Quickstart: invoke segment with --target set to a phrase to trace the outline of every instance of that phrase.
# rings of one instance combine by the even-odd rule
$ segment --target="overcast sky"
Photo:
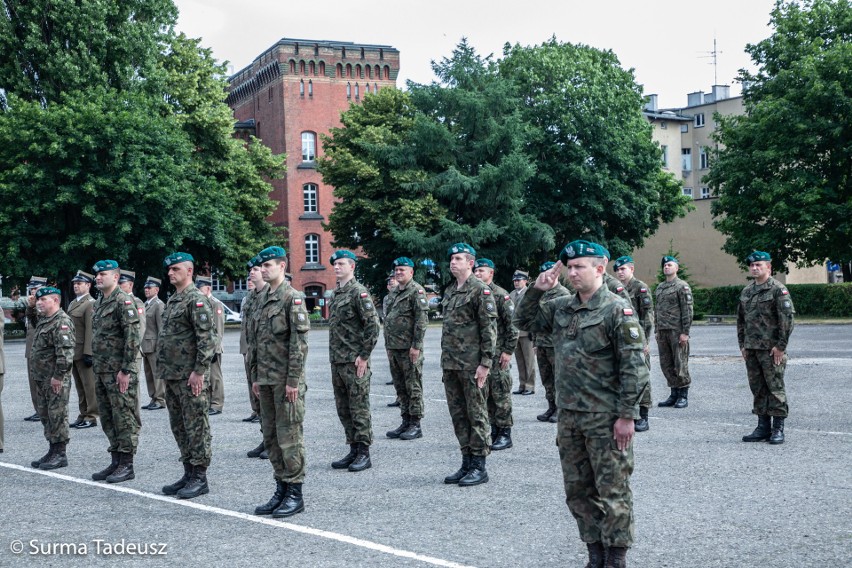
[[[434,79],[429,62],[448,56],[463,36],[483,55],[492,53],[499,57],[505,42],[536,45],[554,35],[561,41],[614,50],[624,68],[632,68],[645,93],[658,93],[660,107],[686,106],[686,94],[698,90],[709,91],[715,79],[711,55],[715,36],[718,53],[718,83],[732,85],[732,95],[741,92],[734,80],[740,67],[752,67],[744,47],[770,36],[769,15],[775,0],[585,0],[553,0],[517,2],[502,0],[365,0],[361,2],[334,0],[295,1],[291,0],[175,0],[180,12],[178,29],[193,37],[201,37],[217,59],[229,61],[231,72],[241,69],[282,37],[391,45],[400,51],[401,69],[398,85],[403,88],[407,79],[426,84]]]

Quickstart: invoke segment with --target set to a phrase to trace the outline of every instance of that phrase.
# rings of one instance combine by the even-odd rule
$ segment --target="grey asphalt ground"
[[[240,422],[249,412],[237,331],[226,332],[224,414],[211,418],[214,440],[209,495],[187,502],[162,496],[159,488],[182,474],[165,410],[144,411],[135,480],[114,486],[89,481],[91,474],[107,464],[106,440],[100,428],[72,432],[68,467],[49,475],[28,466],[47,449],[40,424],[21,421],[32,412],[26,383],[22,341],[6,343],[6,385],[2,397],[6,423],[6,452],[0,455],[0,566],[97,566],[115,562],[123,566],[468,566],[495,567],[584,566],[585,550],[566,506],[555,440],[555,425],[539,423],[534,417],[547,407],[541,385],[534,396],[514,396],[514,447],[488,457],[489,484],[468,488],[443,485],[442,478],[459,467],[460,457],[445,403],[439,368],[440,327],[430,327],[426,339],[424,438],[408,442],[387,439],[383,433],[399,424],[398,410],[385,405],[394,399],[382,342],[374,352],[372,390],[374,440],[372,469],[358,474],[330,469],[330,462],[347,451],[333,401],[327,359],[328,332],[319,328],[310,333],[306,432],[308,469],[305,487],[306,511],[287,522],[257,522],[252,509],[269,498],[274,488],[269,462],[244,457],[261,440],[257,425]],[[682,410],[652,408],[650,432],[637,434],[635,445],[636,468],[632,478],[637,540],[628,558],[632,567],[774,567],[851,566],[852,546],[852,326],[798,325],[791,340],[787,382],[791,411],[784,445],[746,444],[739,440],[757,424],[750,412],[751,398],[732,325],[693,328],[690,405]],[[108,545],[160,543],[146,555],[109,553]],[[655,402],[669,394],[654,356],[652,378]],[[71,419],[78,405],[72,388]]]

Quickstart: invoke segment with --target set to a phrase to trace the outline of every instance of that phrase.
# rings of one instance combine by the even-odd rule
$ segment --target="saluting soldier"
[[[443,324],[441,341],[443,380],[447,402],[454,429],[462,454],[462,464],[459,470],[444,479],[444,483],[471,486],[487,482],[486,457],[490,452],[491,443],[486,398],[486,384],[496,352],[497,332],[496,326],[497,310],[491,289],[472,274],[476,252],[468,243],[457,243],[448,248],[449,268],[455,279],[445,290],[442,301]]]
[[[693,317],[693,300],[690,286],[678,277],[679,260],[672,256],[664,256],[661,263],[666,280],[657,286],[655,293],[654,315],[658,348],[661,368],[671,390],[670,396],[665,400],[658,403],[659,407],[684,408],[688,406],[688,392],[691,381],[688,367],[689,351],[689,335]]]
[[[90,293],[91,285],[94,281],[94,275],[79,270],[72,279],[72,284],[75,297],[69,304],[67,313],[74,323],[75,335],[74,361],[72,368],[73,377],[78,399],[78,417],[69,427],[83,429],[97,426],[98,408],[94,373],[92,369],[93,364],[92,345],[92,322],[95,300]]]
[[[39,422],[41,420],[38,410],[38,400],[37,389],[34,377],[31,371],[30,358],[32,346],[39,317],[36,308],[36,299],[35,294],[40,287],[47,285],[47,278],[36,276],[32,276],[27,285],[27,296],[24,301],[25,309],[26,342],[25,343],[25,355],[27,366],[28,383],[34,410],[34,414],[26,417],[25,421]]]
[[[515,351],[515,358],[517,365],[519,382],[518,389],[512,394],[525,395],[533,395],[535,390],[536,367],[533,337],[527,332],[519,329],[519,336]],[[519,304],[528,288],[529,273],[518,269],[513,273],[513,290],[510,294],[510,298],[515,306]]]
[[[544,386],[548,408],[545,412],[536,417],[538,421],[556,423],[558,419],[555,392],[555,353],[551,335],[547,333],[533,333],[537,359],[542,385]],[[542,295],[540,302],[544,303],[563,296],[567,296],[572,293],[558,281],[555,286]],[[540,273],[550,270],[555,266],[555,262],[549,261],[544,263],[539,267]]]
[[[758,415],[758,426],[752,433],[741,438],[745,442],[768,441],[771,445],[784,443],[784,422],[789,413],[784,381],[787,358],[786,352],[789,338],[793,330],[795,310],[788,289],[771,276],[771,257],[769,253],[755,250],[746,259],[750,272],[754,279],[741,293],[737,316],[737,330],[739,346],[745,361],[750,389],[753,395],[753,414]]]
[[[74,325],[71,319],[60,307],[61,293],[57,288],[45,286],[36,291],[37,309],[40,315],[30,356],[31,367],[37,387],[38,397],[38,409],[46,438],[50,445],[48,453],[41,458],[32,462],[31,466],[44,470],[50,470],[68,466],[66,448],[69,440],[68,407],[74,351]]]
[[[165,304],[158,296],[162,281],[149,275],[144,285],[144,291],[146,298],[144,309],[146,323],[141,346],[148,393],[151,402],[142,408],[149,410],[155,410],[165,408],[165,383],[157,378],[156,361],[157,344],[158,338],[163,322],[163,312],[165,308]]]
[[[428,323],[428,304],[425,290],[414,278],[414,261],[407,257],[399,257],[393,261],[393,279],[395,286],[388,286],[389,292],[385,299],[384,338],[394,387],[399,403],[402,421],[399,427],[386,433],[387,437],[394,439],[411,440],[422,437],[421,420],[424,414],[424,406],[422,386],[423,343]]]
[[[350,447],[349,454],[331,464],[333,469],[347,469],[352,472],[359,472],[371,467],[370,448],[372,441],[372,432],[369,396],[371,375],[369,358],[377,342],[379,331],[379,320],[376,308],[368,291],[355,278],[356,255],[349,250],[338,250],[330,258],[338,283],[329,304],[329,351],[332,374],[332,382],[338,416],[344,428],[347,443]]]
[[[215,347],[215,353],[210,368],[209,380],[207,384],[210,407],[208,411],[208,415],[217,415],[222,413],[224,402],[224,386],[222,370],[223,339],[224,333],[224,310],[222,302],[212,295],[212,281],[210,277],[200,275],[196,280],[196,286],[203,295],[209,300],[213,315],[214,328],[216,332]]]

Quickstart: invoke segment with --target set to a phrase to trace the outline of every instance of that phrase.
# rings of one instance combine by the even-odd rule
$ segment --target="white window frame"
[[[694,116],[694,124],[695,128],[699,128],[704,126],[705,124],[705,114],[703,113],[699,113]]]
[[[318,213],[318,188],[317,184],[311,183],[303,184],[303,205],[305,213]]]
[[[316,134],[312,132],[306,131],[301,133],[302,151],[302,162],[314,162],[316,159]]]
[[[682,191],[684,196],[693,197],[694,197],[693,188],[691,187],[683,187]]]
[[[692,171],[692,159],[691,148],[682,148],[682,152],[681,156],[682,160],[682,171]]]
[[[315,234],[309,234],[305,236],[305,254],[306,264],[319,264],[319,236]]]
[[[699,168],[703,170],[709,168],[709,154],[706,147],[700,145],[699,150]]]
[[[710,188],[708,187],[701,187],[700,189],[701,199],[709,199],[711,196]]]

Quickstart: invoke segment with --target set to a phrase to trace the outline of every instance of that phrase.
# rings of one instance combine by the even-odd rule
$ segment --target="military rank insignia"
[[[297,320],[301,322],[305,321],[305,314],[301,313],[300,313],[298,314],[297,315]]]
[[[494,304],[490,302],[487,302],[486,305],[486,310],[489,312],[493,312],[494,310]]]
[[[128,315],[131,316],[133,316],[135,312],[135,310],[131,309],[128,310]]]
[[[207,320],[207,315],[203,313],[201,315],[200,313],[199,320],[202,322],[206,322]]]

